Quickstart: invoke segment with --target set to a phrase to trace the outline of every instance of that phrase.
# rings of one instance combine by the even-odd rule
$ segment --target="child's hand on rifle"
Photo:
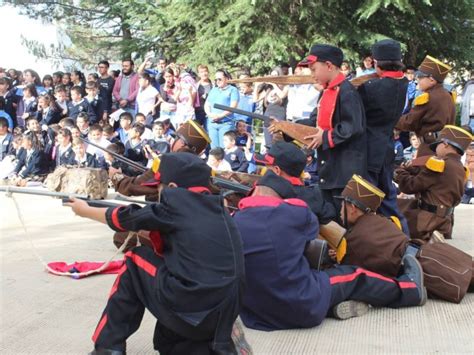
[[[275,118],[271,116],[270,117],[270,121],[269,119],[270,125],[268,128],[269,133],[274,134],[282,130],[280,129],[279,125],[279,121]]]
[[[119,169],[113,168],[111,165],[109,168],[109,178],[112,179],[114,175],[119,174],[123,173],[122,172],[120,168]]]
[[[304,137],[305,140],[312,140],[310,144],[306,147],[309,149],[316,149],[322,145],[323,143],[323,135],[324,131],[320,129],[319,128],[316,134]]]
[[[72,211],[77,215],[83,217],[87,216],[86,215],[86,210],[90,208],[86,201],[82,200],[83,199],[78,199],[71,197],[69,202],[63,204],[66,206],[71,207]]]

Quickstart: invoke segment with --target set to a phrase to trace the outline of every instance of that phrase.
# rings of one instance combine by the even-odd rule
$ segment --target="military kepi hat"
[[[439,134],[437,141],[430,145],[431,150],[436,151],[437,145],[443,142],[449,144],[458,150],[458,152],[462,155],[472,142],[473,138],[472,134],[466,130],[456,126],[452,125],[445,125]]]
[[[177,153],[169,153],[162,155],[158,170],[155,174],[155,181],[167,184],[174,182],[180,187],[184,188],[197,187],[205,187],[209,186],[211,173],[211,169],[204,161],[194,154],[183,152]]]
[[[278,166],[286,173],[294,177],[299,177],[303,171],[306,165],[306,155],[294,144],[287,142],[280,141],[273,144],[269,150],[264,156],[255,154],[255,160],[257,164],[263,165]]]
[[[352,177],[346,185],[341,195],[336,197],[344,200],[351,203],[360,209],[365,212],[375,212],[379,207],[385,197],[385,193],[358,175],[353,175]]]
[[[296,193],[289,181],[277,175],[273,171],[269,170],[265,174],[262,178],[260,178],[256,184],[258,186],[265,186],[270,188],[276,192],[282,199],[294,198],[296,197]]]
[[[197,154],[199,155],[205,150],[207,146],[211,141],[208,135],[204,129],[200,124],[193,120],[187,120],[176,132],[176,136],[180,139],[190,148]]]
[[[311,47],[310,54],[298,64],[301,66],[307,66],[313,63],[318,62],[324,62],[328,61],[332,63],[338,67],[340,67],[343,61],[343,53],[341,49],[337,47],[331,45],[323,44],[316,44]]]
[[[439,82],[442,83],[446,77],[449,71],[451,71],[452,67],[428,55],[427,55],[423,61],[420,65],[417,72],[417,76],[423,77],[424,76],[432,77]]]
[[[402,61],[401,47],[399,42],[391,39],[385,39],[375,43],[372,47],[372,55],[375,60],[380,61]]]

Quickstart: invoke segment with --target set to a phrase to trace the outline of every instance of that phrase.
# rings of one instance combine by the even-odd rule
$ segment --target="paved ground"
[[[46,273],[35,255],[35,250],[47,261],[103,261],[112,256],[116,250],[111,241],[111,233],[106,226],[74,216],[68,208],[62,207],[59,200],[43,197],[20,195],[16,197],[23,214],[28,217],[27,222],[28,231],[34,243],[34,248],[22,232],[13,201],[0,193],[0,254],[1,258],[0,333],[0,354],[85,354],[93,348],[90,338],[98,320],[114,279],[114,275],[101,275],[79,280],[56,276]],[[468,294],[460,305],[430,300],[424,307],[396,310],[385,309],[371,310],[366,316],[342,322],[328,319],[320,327],[304,330],[274,332],[270,333],[246,330],[247,337],[256,354],[427,354],[474,354],[474,294]],[[473,255],[474,206],[461,206],[456,209],[455,238],[452,243]],[[152,346],[153,318],[147,314],[140,329],[128,342],[129,354],[154,354]]]

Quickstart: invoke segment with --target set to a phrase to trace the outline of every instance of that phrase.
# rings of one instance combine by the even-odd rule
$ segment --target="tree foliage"
[[[143,56],[149,49],[176,60],[190,64],[206,63],[214,67],[249,68],[255,73],[262,73],[282,61],[294,64],[303,57],[313,43],[322,42],[338,45],[343,49],[347,58],[355,62],[368,52],[375,41],[384,38],[392,38],[400,41],[405,51],[405,63],[418,64],[426,54],[448,61],[460,68],[472,69],[473,54],[472,22],[474,11],[470,0],[449,0],[441,1],[419,0],[278,0],[206,0],[161,1],[145,0],[67,0],[63,1],[35,1],[36,6],[28,2],[15,2],[27,15],[57,22],[71,39],[73,45],[64,49],[64,55],[77,58],[84,63],[95,63],[100,58],[107,57],[117,59],[137,53]]]

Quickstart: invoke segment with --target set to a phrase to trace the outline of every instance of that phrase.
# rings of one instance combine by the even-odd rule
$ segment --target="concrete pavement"
[[[115,253],[116,249],[112,243],[112,233],[107,226],[77,217],[67,208],[61,206],[60,201],[53,198],[24,195],[15,195],[25,219],[29,234],[33,241],[33,247],[25,235],[19,222],[13,201],[0,193],[0,263],[1,283],[0,306],[0,354],[85,354],[92,349],[91,335],[98,321],[115,275],[100,275],[79,280],[51,275],[45,272],[35,252],[46,261],[105,261]],[[367,315],[345,321],[327,320],[319,327],[311,329],[273,332],[261,332],[248,329],[246,335],[256,354],[474,354],[474,294],[468,294],[460,305],[430,299],[424,307],[394,310],[388,309],[371,309]],[[454,239],[451,243],[473,255],[474,207],[463,205],[456,208]],[[152,343],[154,318],[147,313],[140,329],[128,341],[128,354],[154,354]]]

